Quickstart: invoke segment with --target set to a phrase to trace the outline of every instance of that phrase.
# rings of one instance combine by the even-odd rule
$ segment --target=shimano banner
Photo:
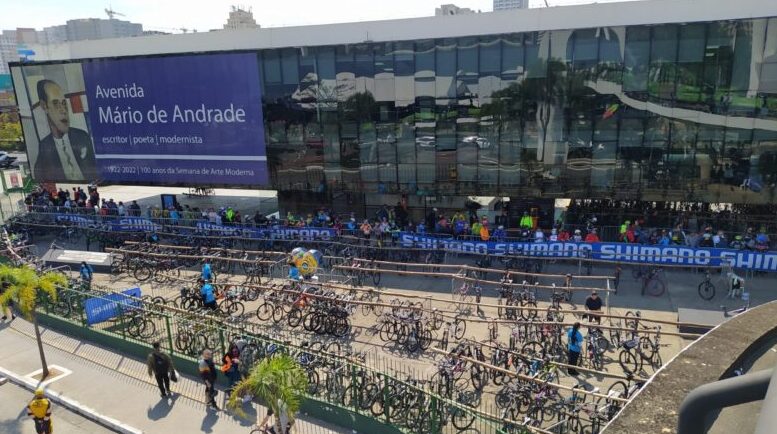
[[[199,231],[209,234],[215,234],[223,236],[239,236],[248,238],[263,239],[295,240],[314,241],[323,241],[335,239],[337,233],[334,229],[328,228],[302,227],[304,228],[288,227],[257,228],[249,227],[226,226],[201,221],[196,224]]]
[[[682,246],[664,246],[618,243],[592,243],[552,242],[534,243],[530,242],[466,241],[407,233],[401,233],[401,243],[403,247],[428,248],[439,248],[458,252],[500,255],[525,255],[532,256],[577,258],[590,257],[594,259],[617,261],[628,263],[663,264],[698,266],[719,266],[727,263],[736,268],[760,271],[777,272],[777,252],[759,252],[717,248],[694,248]]]
[[[137,287],[126,290],[119,294],[110,294],[95,298],[86,299],[84,305],[87,324],[92,325],[96,323],[103,322],[120,315],[122,311],[128,311],[140,307],[141,288]]]

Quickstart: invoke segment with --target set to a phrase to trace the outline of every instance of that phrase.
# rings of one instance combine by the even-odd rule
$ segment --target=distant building
[[[79,19],[69,20],[63,25],[48,27],[44,28],[46,39],[43,43],[54,44],[68,41],[89,40],[143,36],[143,29],[141,24],[115,19],[84,18],[86,19]]]
[[[244,9],[240,6],[232,6],[227,23],[223,27],[224,30],[248,29],[261,27],[257,24],[253,16],[253,14],[250,8]]]
[[[155,30],[144,30],[143,32],[143,36],[165,35],[172,34],[169,32],[167,32]]]
[[[529,9],[529,0],[493,0],[493,10],[495,11],[511,9]]]
[[[453,4],[445,4],[435,9],[435,16],[440,16],[463,15],[472,14],[477,13],[473,10],[468,8],[461,8]]]

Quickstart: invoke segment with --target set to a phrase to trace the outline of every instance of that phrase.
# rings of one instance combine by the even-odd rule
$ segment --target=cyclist
[[[91,266],[84,261],[82,261],[80,269],[80,277],[82,282],[82,286],[87,290],[91,289],[91,283],[93,275],[93,270]]]
[[[28,405],[28,409],[27,414],[33,418],[37,434],[49,434],[53,432],[53,424],[51,418],[51,403],[45,396],[43,389],[39,388],[35,391],[33,400]]]

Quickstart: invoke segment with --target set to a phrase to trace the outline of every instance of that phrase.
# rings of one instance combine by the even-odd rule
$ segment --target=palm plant
[[[0,305],[7,307],[12,302],[16,305],[21,314],[33,323],[36,338],[43,371],[41,376],[45,379],[49,375],[49,371],[44,352],[36,314],[37,303],[42,297],[46,297],[54,303],[57,298],[57,287],[67,285],[67,279],[64,275],[54,272],[39,273],[33,268],[26,265],[16,266],[0,265],[0,281],[6,290],[0,296]]]
[[[281,354],[263,360],[253,367],[248,377],[236,385],[229,398],[227,406],[239,415],[246,417],[241,408],[243,396],[250,395],[257,397],[266,405],[271,408],[275,416],[275,432],[280,433],[286,432],[284,427],[281,427],[281,414],[287,414],[290,423],[294,420],[294,415],[299,411],[304,398],[304,394],[307,389],[307,376],[304,368],[289,355]]]

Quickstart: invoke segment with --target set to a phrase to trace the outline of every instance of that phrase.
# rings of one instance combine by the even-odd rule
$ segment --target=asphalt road
[[[34,424],[26,414],[26,406],[33,395],[25,389],[10,383],[0,386],[0,433],[7,434],[30,434],[35,432]],[[54,404],[53,415],[54,426],[56,434],[81,434],[85,433],[96,434],[105,434],[114,432]]]

